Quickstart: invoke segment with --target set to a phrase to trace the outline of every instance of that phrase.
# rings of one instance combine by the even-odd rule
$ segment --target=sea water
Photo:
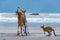
[[[50,26],[54,28],[60,28],[60,14],[51,14],[53,13],[46,14],[42,13],[44,14],[40,13],[39,15],[29,15],[32,13],[26,13],[27,25],[28,27],[39,28],[44,24],[46,26]],[[0,27],[17,27],[18,25],[17,21],[17,17],[16,13],[0,13]]]

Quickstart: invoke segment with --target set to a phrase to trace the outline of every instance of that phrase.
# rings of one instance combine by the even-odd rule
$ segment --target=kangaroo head
[[[43,26],[40,27],[43,28],[44,28],[44,24]]]
[[[23,9],[20,11],[24,13],[27,11]]]

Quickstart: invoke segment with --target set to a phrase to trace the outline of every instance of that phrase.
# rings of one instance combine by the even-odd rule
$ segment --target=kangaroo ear
[[[27,11],[23,9],[21,11],[24,13]]]
[[[18,13],[18,9],[17,8],[16,13]]]

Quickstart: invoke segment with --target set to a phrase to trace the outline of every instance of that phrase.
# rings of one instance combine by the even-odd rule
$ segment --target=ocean
[[[38,15],[29,15],[32,13],[26,13],[27,23],[28,28],[29,27],[40,28],[40,25],[41,27],[44,23],[45,26],[50,26],[56,28],[60,28],[60,14],[58,13],[59,14],[54,13],[56,14],[51,13],[45,14],[47,13],[43,14],[45,13],[41,13]],[[0,13],[0,27],[17,27],[18,26],[17,21],[17,15],[14,13]]]

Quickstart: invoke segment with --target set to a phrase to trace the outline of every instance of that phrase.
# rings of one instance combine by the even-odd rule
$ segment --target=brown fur
[[[24,10],[18,11],[17,9],[16,13],[18,16],[18,31],[17,35],[19,35],[19,27],[21,30],[21,35],[23,35],[22,32],[22,27],[25,26],[25,31],[24,32],[27,36],[26,28],[26,24],[27,22],[25,14],[26,11]]]
[[[51,27],[50,26],[44,27],[44,25],[40,27],[43,29],[44,33],[44,35],[46,31],[49,35],[47,36],[50,36],[52,31],[53,31],[54,35],[56,36],[54,29]]]

